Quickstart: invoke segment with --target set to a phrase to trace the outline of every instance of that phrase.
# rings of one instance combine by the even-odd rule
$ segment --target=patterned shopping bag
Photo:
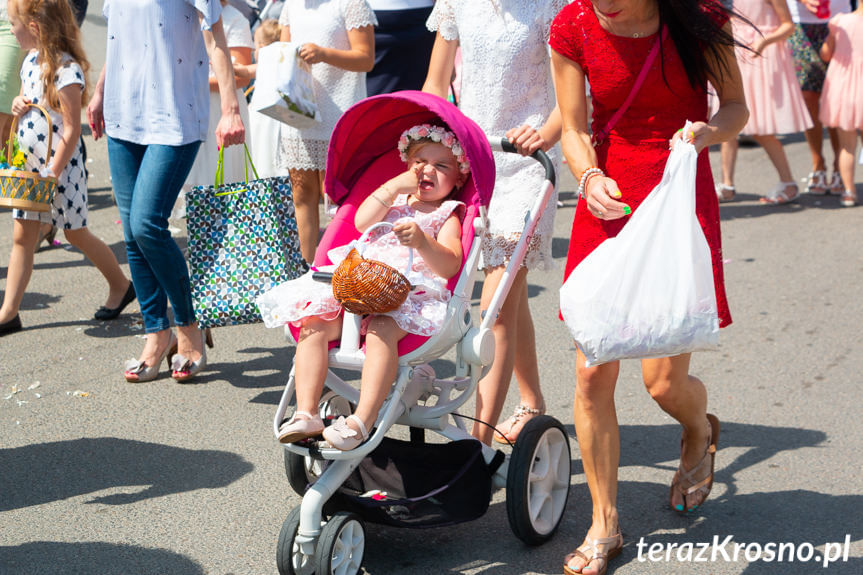
[[[308,268],[301,255],[289,177],[258,179],[256,170],[251,166],[256,179],[249,181],[247,169],[245,182],[226,184],[221,183],[221,153],[215,186],[195,186],[187,195],[187,221],[192,293],[196,318],[201,328],[261,322],[261,317],[255,302],[256,296],[282,282],[299,277]],[[246,149],[247,168],[252,163]]]

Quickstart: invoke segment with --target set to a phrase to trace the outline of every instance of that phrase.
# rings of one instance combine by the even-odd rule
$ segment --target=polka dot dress
[[[49,222],[64,229],[79,229],[87,226],[88,209],[87,204],[87,176],[82,141],[80,137],[75,144],[75,151],[61,174],[51,212],[42,213],[17,209],[13,210],[13,218]],[[17,135],[19,147],[27,153],[26,169],[37,171],[51,163],[48,145],[48,122],[40,110],[32,108],[19,118]],[[21,70],[22,96],[44,108],[50,113],[52,124],[52,149],[56,150],[62,134],[63,122],[61,114],[52,108],[44,97],[38,52],[32,51],[25,58]],[[81,67],[67,54],[63,54],[63,63],[55,74],[54,82],[58,92],[68,85],[77,84],[84,90],[84,76]]]

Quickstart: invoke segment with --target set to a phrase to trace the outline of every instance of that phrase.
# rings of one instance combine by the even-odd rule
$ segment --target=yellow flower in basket
[[[26,161],[27,156],[23,151],[19,149],[14,155],[10,164],[15,167],[19,168],[23,168]]]

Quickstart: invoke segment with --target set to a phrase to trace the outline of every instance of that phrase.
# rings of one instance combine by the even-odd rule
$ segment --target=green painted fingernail
[[[625,205],[623,210],[625,215],[629,215],[632,213],[632,209],[627,205]]]

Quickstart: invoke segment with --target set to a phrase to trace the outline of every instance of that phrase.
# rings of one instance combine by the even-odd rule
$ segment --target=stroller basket
[[[377,448],[364,459],[340,489],[341,508],[354,512],[369,522],[400,527],[422,528],[455,524],[479,518],[486,512],[491,498],[492,476],[505,457],[500,451],[490,464],[485,463],[480,442],[469,439],[439,444],[408,442],[385,437]]]

